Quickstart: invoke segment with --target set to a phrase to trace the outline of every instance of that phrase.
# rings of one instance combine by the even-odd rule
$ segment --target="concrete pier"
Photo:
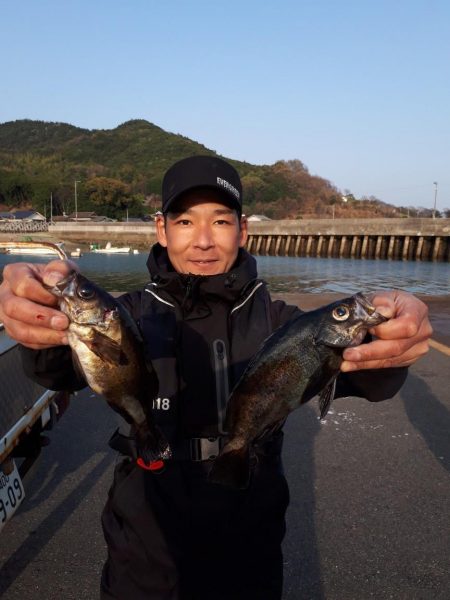
[[[254,255],[301,256],[341,258],[446,261],[450,261],[450,219],[337,219],[293,220],[250,222],[247,249]],[[138,245],[147,247],[156,241],[155,228],[154,223],[83,223],[66,222],[49,225],[48,233],[58,239],[86,243],[110,241],[117,244]]]
[[[335,220],[309,220],[252,222],[249,226],[249,237],[247,248],[254,254],[284,256],[298,256],[375,259],[442,261],[450,261],[450,219],[369,219],[365,220],[337,219]]]

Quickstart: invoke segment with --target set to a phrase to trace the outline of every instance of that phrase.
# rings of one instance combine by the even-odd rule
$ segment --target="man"
[[[148,398],[153,405],[153,416],[170,441],[175,457],[161,474],[147,471],[136,465],[133,436],[116,433],[110,443],[125,456],[119,461],[102,520],[109,555],[102,576],[102,599],[117,599],[273,600],[281,598],[282,580],[281,544],[285,529],[284,516],[290,498],[281,463],[282,433],[275,436],[258,449],[258,458],[248,490],[233,490],[209,483],[206,478],[212,459],[223,443],[223,417],[229,391],[240,377],[256,349],[268,335],[300,309],[271,299],[264,284],[257,277],[255,260],[243,250],[247,239],[247,221],[241,216],[242,194],[240,178],[232,166],[216,157],[195,156],[176,163],[163,177],[162,214],[156,221],[158,243],[152,248],[148,261],[151,280],[144,290],[120,297],[137,322],[144,338],[147,358],[151,360],[159,378],[158,399]],[[0,316],[9,334],[23,344],[24,365],[29,375],[47,387],[77,389],[86,385],[82,377],[73,369],[66,336],[67,320],[55,307],[55,300],[40,283],[55,284],[71,268],[66,262],[53,262],[46,265],[12,265],[5,268],[0,293]],[[358,348],[346,349],[336,396],[355,395],[375,401],[393,396],[402,385],[408,367],[427,351],[431,330],[425,305],[411,295],[399,292],[380,292],[373,303],[392,319],[376,328],[377,339]]]

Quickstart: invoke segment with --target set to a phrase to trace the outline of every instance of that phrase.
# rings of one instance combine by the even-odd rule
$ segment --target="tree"
[[[92,204],[101,207],[102,211],[108,216],[116,217],[120,217],[131,202],[129,187],[121,181],[116,179],[104,177],[95,177],[88,180],[85,185],[86,192]]]

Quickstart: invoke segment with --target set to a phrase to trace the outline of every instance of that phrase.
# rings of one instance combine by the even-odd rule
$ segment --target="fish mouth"
[[[58,297],[73,297],[75,293],[75,287],[74,283],[77,272],[72,270],[66,277],[53,286],[49,286],[44,284],[44,287],[54,295]]]
[[[355,295],[356,305],[355,316],[363,321],[362,327],[372,327],[382,323],[388,321],[388,318],[379,313],[366,296],[360,292]]]
[[[367,333],[368,329],[387,321],[388,318],[379,313],[366,296],[360,292],[355,295],[356,306],[354,315],[360,322],[357,323],[351,331],[352,342],[348,346],[356,346],[362,343]]]
[[[45,286],[52,294],[59,298],[59,304],[60,308],[69,318],[72,324],[82,326],[90,326],[102,329],[107,329],[111,321],[117,319],[117,310],[107,307],[96,311],[88,310],[82,305],[78,305],[79,296],[77,296],[78,278],[78,272],[73,270],[63,279],[53,286]]]

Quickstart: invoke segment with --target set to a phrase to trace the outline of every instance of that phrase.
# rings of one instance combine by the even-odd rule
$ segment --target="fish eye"
[[[92,285],[89,284],[89,283],[85,283],[78,287],[77,292],[79,297],[85,300],[87,300],[92,299],[95,295],[95,290]]]
[[[333,318],[338,321],[343,321],[347,319],[349,317],[350,313],[349,309],[346,306],[342,305],[334,309],[332,313]]]

